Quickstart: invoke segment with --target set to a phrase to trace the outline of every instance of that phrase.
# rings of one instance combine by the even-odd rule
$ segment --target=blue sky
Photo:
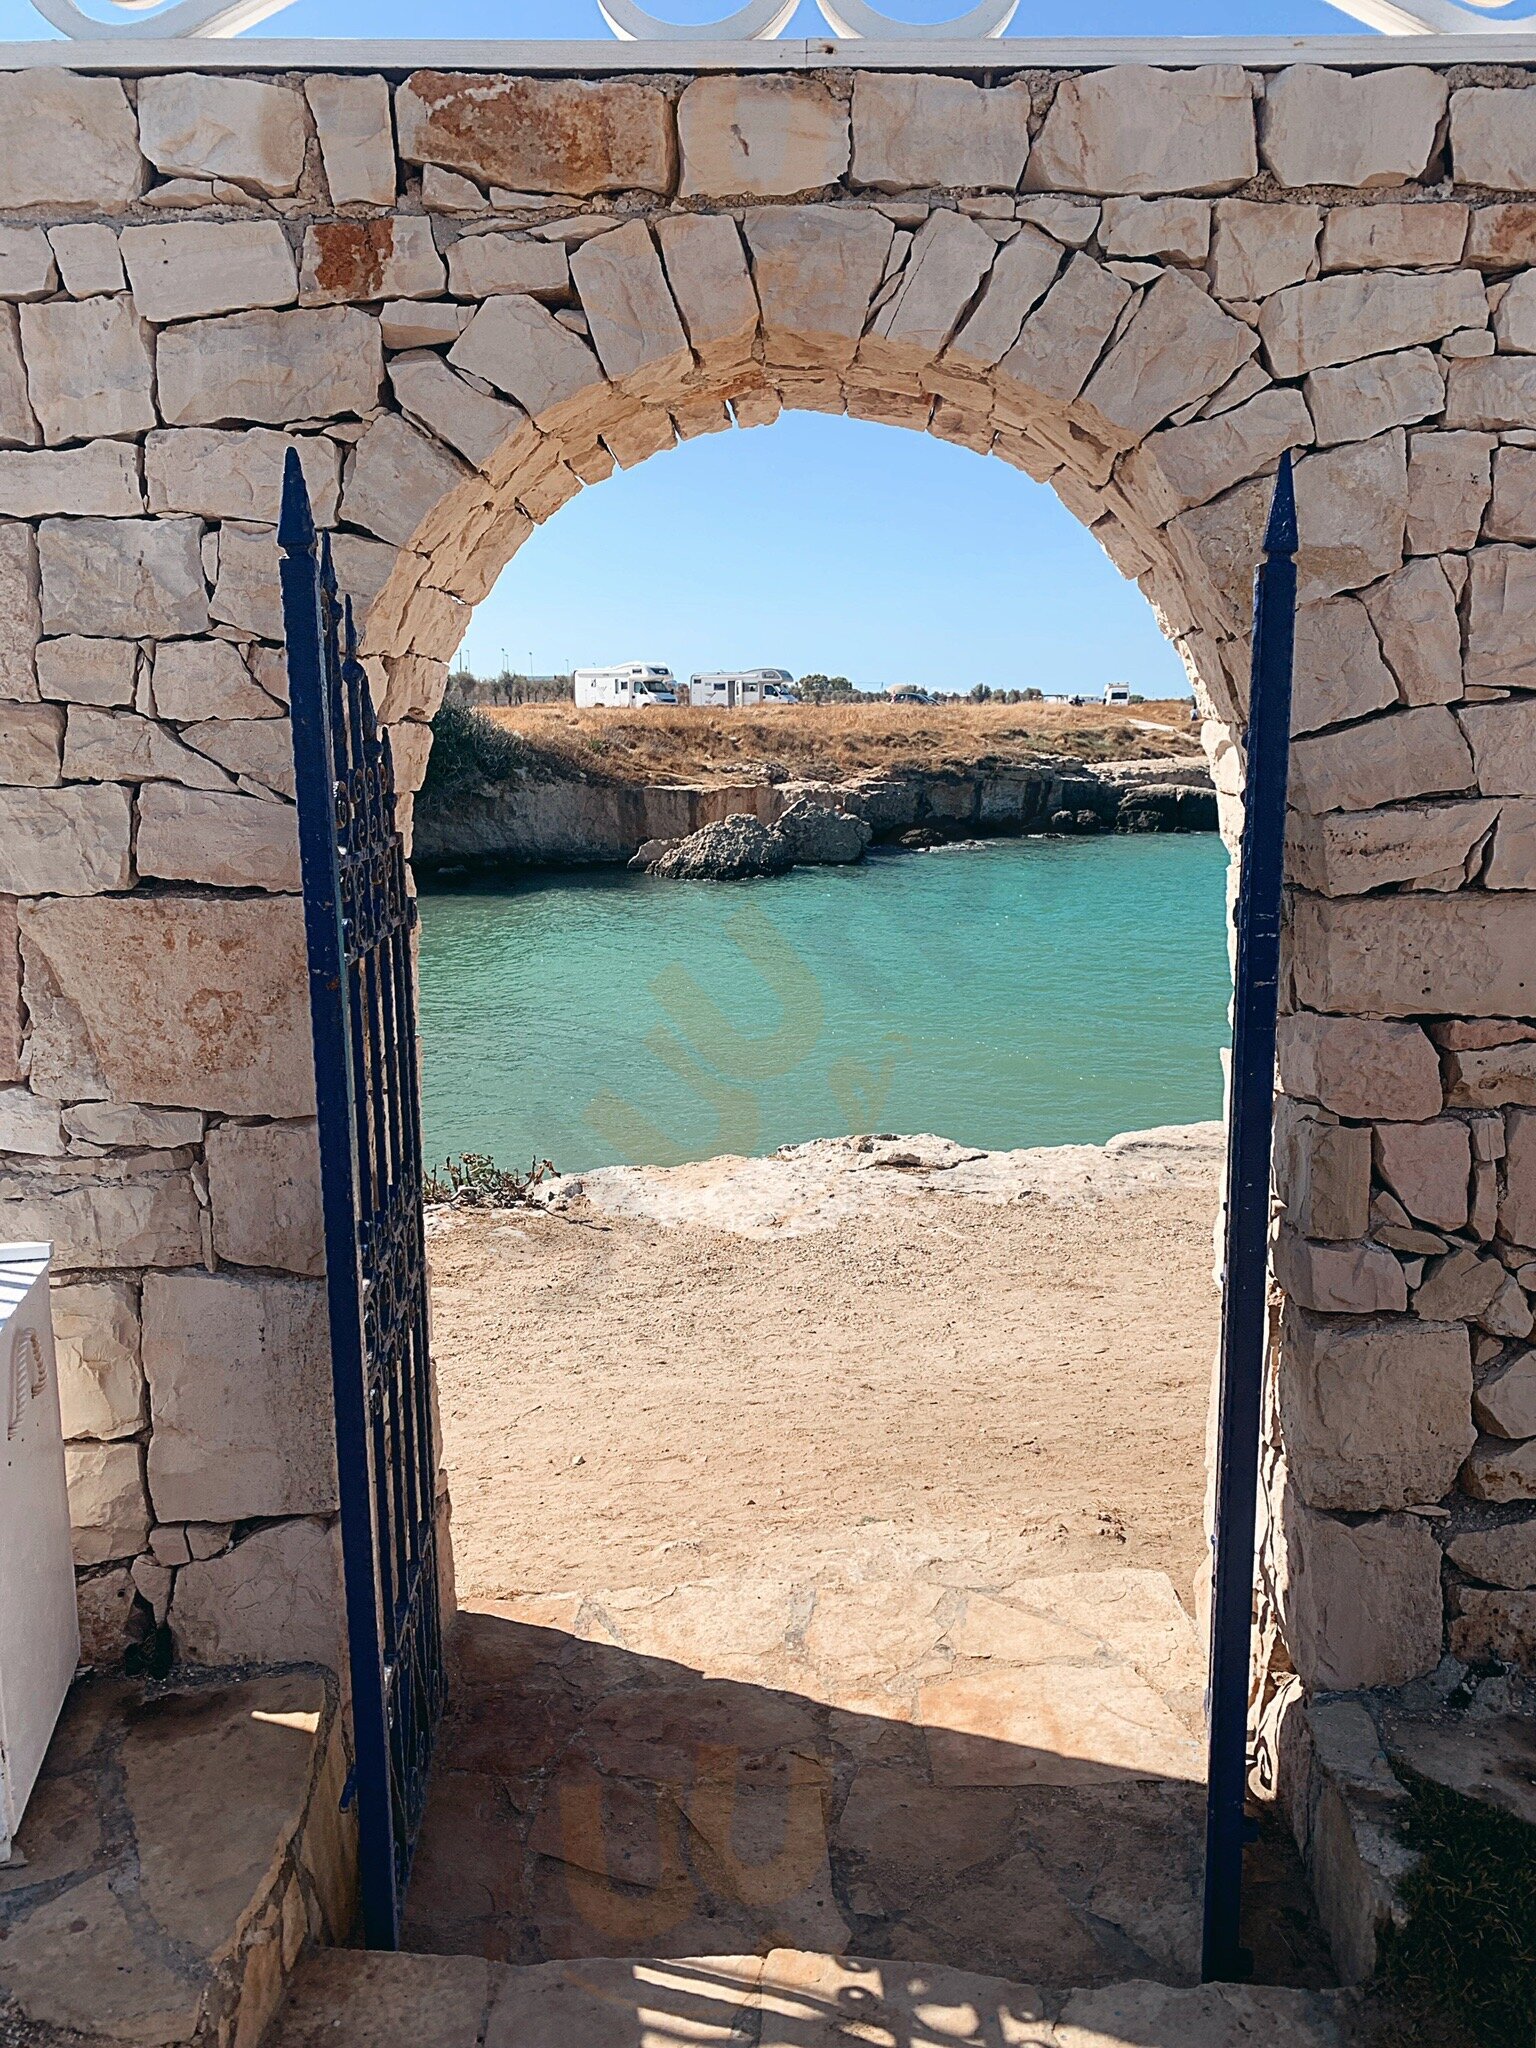
[[[917,433],[799,413],[770,428],[699,439],[583,492],[525,545],[476,614],[462,650],[469,666],[494,672],[503,662],[537,672],[634,659],[663,660],[681,674],[712,667],[769,665],[846,674],[864,685],[906,681],[944,689],[986,684],[1092,691],[1117,678],[1148,695],[1185,691],[1183,673],[1134,584],[1127,584],[1051,493],[1013,470]],[[434,0],[297,0],[249,36],[610,38],[594,0]],[[1023,0],[1012,36],[1360,34],[1361,27],[1319,0]],[[0,0],[0,39],[34,39],[54,33],[23,0]],[[652,11],[683,23],[727,15],[739,0],[648,0]],[[961,12],[967,0],[883,0],[883,11],[917,20]],[[822,17],[805,4],[786,33],[824,36]]]

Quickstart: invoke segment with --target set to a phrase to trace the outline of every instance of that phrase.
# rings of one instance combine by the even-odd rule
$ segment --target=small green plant
[[[533,752],[519,735],[508,731],[481,713],[450,702],[443,705],[432,721],[433,738],[423,795],[450,788],[469,780],[507,781],[528,772],[537,764]]]
[[[490,1155],[469,1152],[445,1160],[441,1168],[429,1168],[424,1177],[423,1198],[426,1205],[466,1208],[514,1208],[527,1203],[533,1189],[545,1180],[557,1177],[552,1161],[535,1159],[526,1174],[500,1168]]]
[[[1536,1829],[1502,1810],[1398,1767],[1412,1800],[1403,1838],[1423,1859],[1401,1887],[1408,1920],[1389,1940],[1383,1974],[1387,1989],[1406,2010],[1446,2015],[1483,2048],[1532,2048],[1536,2041]]]

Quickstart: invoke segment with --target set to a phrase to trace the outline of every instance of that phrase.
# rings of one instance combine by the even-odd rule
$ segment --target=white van
[[[1113,683],[1106,685],[1103,695],[1104,706],[1127,706],[1130,701],[1130,689],[1128,683]]]
[[[668,667],[650,664],[631,663],[612,667],[575,670],[573,678],[574,703],[579,707],[642,708],[678,704],[675,678]]]
[[[787,671],[775,668],[763,668],[750,671],[695,674],[689,680],[689,700],[691,704],[723,708],[746,706],[769,707],[793,702],[793,679]]]

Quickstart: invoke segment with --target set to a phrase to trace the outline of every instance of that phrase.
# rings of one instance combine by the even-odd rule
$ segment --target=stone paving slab
[[[1104,1989],[1051,1994],[1026,1983],[919,1962],[857,1959],[779,1947],[764,1956],[705,1955],[667,1960],[585,1960],[509,1968],[472,1959],[325,1951],[302,1964],[270,2048],[603,2048],[922,2048],[1268,2048],[1342,2048],[1338,1994],[1223,1986],[1183,1989],[1133,1980]]]
[[[1188,1984],[1196,1978],[1203,1803],[1199,1642],[1167,1578],[1143,1569],[1017,1579],[960,1557],[939,1568],[828,1569],[814,1578],[711,1579],[677,1586],[480,1604],[459,1614],[452,1645],[454,1676],[407,1908],[406,1947],[532,1965],[565,1959],[799,1951],[912,1957],[927,1967],[983,1969],[1009,1980],[1092,1986],[1132,1975]]]

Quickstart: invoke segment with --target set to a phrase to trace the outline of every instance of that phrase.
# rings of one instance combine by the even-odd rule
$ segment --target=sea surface
[[[516,1167],[547,1157],[563,1172],[614,1162],[666,1164],[855,1131],[932,1132],[986,1148],[1101,1141],[1122,1130],[1219,1116],[1229,983],[1223,916],[1226,858],[1216,834],[990,841],[926,853],[876,854],[857,867],[796,870],[784,878],[729,884],[670,882],[605,870],[433,885],[422,892],[420,971],[427,1159],[470,1151]]]

